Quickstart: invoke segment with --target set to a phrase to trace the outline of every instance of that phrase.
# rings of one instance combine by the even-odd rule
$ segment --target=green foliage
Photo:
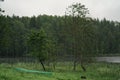
[[[81,3],[75,3],[73,4],[67,8],[67,12],[65,13],[73,17],[82,17],[82,18],[86,17],[86,16],[89,12],[87,8],[86,9],[84,4],[83,6]]]
[[[22,50],[26,50],[25,49],[26,44],[25,43],[26,39],[25,41],[26,30],[23,23],[17,20],[15,20],[7,16],[8,17],[2,16],[0,16],[1,22],[0,24],[2,25],[0,26],[1,30],[0,31],[1,31],[0,35],[1,35],[0,43],[1,47],[0,45],[1,51],[0,49],[1,56],[6,56],[4,57],[12,56],[10,57],[18,56],[22,56],[24,55],[24,51]],[[4,53],[6,54],[1,54]]]
[[[36,17],[34,15],[32,18],[31,16],[30,22],[30,26],[29,24],[30,28],[32,28],[36,29],[37,27],[36,21]]]
[[[28,42],[30,49],[30,53],[33,53],[31,54],[39,59],[39,60],[44,61],[46,59],[49,49],[50,49],[49,40],[46,34],[42,28],[40,31],[32,31],[29,37]]]

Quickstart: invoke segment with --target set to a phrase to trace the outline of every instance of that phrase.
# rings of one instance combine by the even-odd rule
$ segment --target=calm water
[[[120,63],[120,57],[98,57],[96,58],[98,62],[99,61],[114,63]]]

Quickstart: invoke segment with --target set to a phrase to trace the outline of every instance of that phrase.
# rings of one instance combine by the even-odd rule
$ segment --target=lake
[[[105,62],[116,63],[120,63],[120,57],[115,57],[117,56],[113,57],[96,57],[96,60],[101,62]]]

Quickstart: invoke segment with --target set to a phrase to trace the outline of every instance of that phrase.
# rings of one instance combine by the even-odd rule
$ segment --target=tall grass
[[[120,64],[103,63],[96,63],[86,64],[85,66],[87,70],[86,72],[82,71],[81,67],[80,66],[79,64],[77,67],[77,71],[73,71],[72,68],[72,63],[68,62],[61,62],[57,63],[55,71],[52,67],[52,63],[51,66],[46,66],[47,70],[52,72],[54,73],[50,76],[45,75],[41,74],[34,73],[20,72],[14,69],[15,68],[17,67],[24,68],[32,70],[40,70],[41,72],[42,68],[41,65],[37,63],[21,63],[11,64],[13,65],[9,64],[0,64],[0,80],[82,80],[81,77],[82,76],[86,76],[86,80],[120,80]]]

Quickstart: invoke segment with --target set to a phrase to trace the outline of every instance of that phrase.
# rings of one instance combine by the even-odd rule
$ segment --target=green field
[[[19,63],[12,65],[4,63],[5,64],[0,64],[0,80],[120,80],[120,64],[116,64],[104,63],[96,63],[86,64],[85,66],[87,70],[86,72],[83,72],[79,65],[77,67],[77,71],[72,71],[72,66],[70,66],[70,63],[61,63],[57,64],[56,69],[57,70],[53,70],[52,67],[45,66],[47,67],[47,71],[52,72],[52,75],[48,75],[36,73],[32,73],[22,72],[15,70],[16,67],[28,69],[33,70],[37,70],[42,71],[41,65],[29,63]],[[86,79],[81,79],[81,76],[86,76]]]

